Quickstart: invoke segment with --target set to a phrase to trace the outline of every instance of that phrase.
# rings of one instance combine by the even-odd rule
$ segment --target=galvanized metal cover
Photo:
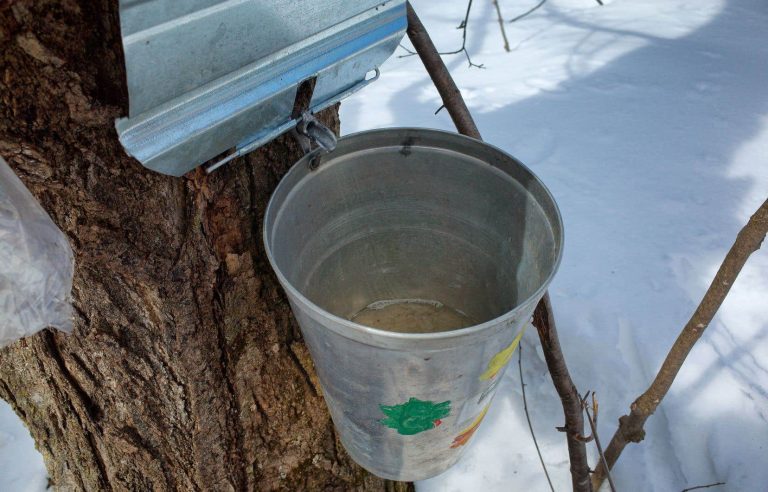
[[[406,22],[405,0],[376,1],[372,0],[185,0],[120,0],[120,15],[130,102],[129,117],[115,121],[117,130],[125,149],[150,169],[177,176],[230,149],[251,150],[292,128],[296,123],[291,116],[298,84],[314,76],[318,77],[309,110],[317,111],[334,103],[367,83],[366,76],[391,55],[405,32]]]

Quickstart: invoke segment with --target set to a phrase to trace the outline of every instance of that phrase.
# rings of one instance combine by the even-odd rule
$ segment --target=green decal
[[[412,397],[406,402],[402,404],[391,406],[380,405],[380,409],[387,417],[379,421],[384,425],[390,428],[397,430],[399,434],[406,435],[413,435],[433,428],[441,424],[441,419],[450,415],[450,401],[438,403],[430,401],[422,401]]]

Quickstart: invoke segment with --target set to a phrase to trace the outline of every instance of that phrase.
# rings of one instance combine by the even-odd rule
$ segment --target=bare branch
[[[590,426],[601,461],[605,467],[607,465],[606,460],[600,440],[597,431],[598,405],[596,397],[594,392],[592,392],[592,414],[590,415],[589,407],[586,403],[586,399],[589,394],[589,391],[582,401],[584,411],[587,416]],[[616,492],[617,488],[609,471],[607,476],[612,492]]]
[[[493,5],[495,6],[497,17],[504,43],[504,48],[506,52],[510,52],[510,48],[508,40],[505,29],[503,17],[499,5],[498,0],[493,0]]]
[[[536,5],[524,13],[520,15],[517,16],[509,21],[509,23],[512,23],[517,21],[529,15],[534,12],[542,6],[543,6],[546,1],[547,0],[540,0],[540,2]]]
[[[462,30],[462,44],[460,48],[454,51],[448,52],[440,52],[439,55],[450,55],[464,53],[468,61],[469,67],[485,68],[483,64],[477,64],[472,61],[467,49],[466,49],[468,21],[472,6],[474,0],[468,0],[467,8],[465,16],[463,20],[457,28],[458,29]]]
[[[692,487],[684,489],[680,492],[688,492],[694,490],[703,489],[717,486],[724,485],[727,483],[725,482],[717,482],[715,483]]]
[[[398,58],[405,58],[411,56],[417,55],[418,54],[401,43],[400,42],[399,47],[403,49],[407,53],[404,55],[399,55]]]
[[[409,38],[437,89],[450,116],[459,133],[475,138],[481,139],[478,129],[463,99],[459,90],[442,60],[426,30],[410,4],[408,2],[407,7],[408,24],[407,33]]]
[[[555,492],[553,485],[546,466],[535,435],[528,409],[522,367],[522,343],[518,347],[518,361],[520,381],[522,392],[522,397],[524,406],[524,410],[530,431],[538,456],[544,472],[551,491]]]
[[[602,0],[596,0],[599,5],[601,6],[605,5],[604,4]]]
[[[467,9],[464,20],[461,23],[457,28],[462,30],[462,44],[460,48],[454,51],[446,52],[435,52],[439,55],[452,55],[462,53],[464,53],[467,59],[470,68],[473,67],[484,69],[486,67],[482,64],[477,64],[472,61],[467,49],[466,48],[467,28],[468,18],[471,10],[472,0],[469,0]],[[405,46],[402,43],[398,46],[407,52],[403,55],[398,55],[398,58],[406,58],[418,54]],[[502,32],[505,38],[505,44],[506,42],[506,35],[502,27]],[[506,45],[508,49],[508,43]]]
[[[703,334],[721,305],[750,255],[759,249],[768,231],[768,200],[766,200],[749,220],[739,233],[698,307],[683,329],[667,355],[653,382],[643,394],[632,403],[629,415],[622,416],[619,420],[619,426],[605,452],[607,465],[599,464],[592,479],[596,491],[604,480],[608,471],[615,463],[626,445],[630,442],[640,442],[645,437],[644,423],[652,415],[667,393],[690,351]]]

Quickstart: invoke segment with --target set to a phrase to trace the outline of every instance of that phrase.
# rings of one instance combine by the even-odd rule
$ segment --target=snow
[[[672,343],[700,300],[740,228],[768,194],[768,6],[758,0],[730,2],[712,0],[614,1],[602,8],[593,0],[549,0],[540,10],[506,28],[512,52],[505,53],[492,2],[476,2],[469,22],[468,47],[472,61],[486,68],[468,68],[463,54],[444,57],[486,140],[521,159],[548,184],[560,206],[566,227],[565,258],[550,291],[565,354],[578,389],[596,391],[600,402],[599,432],[605,445],[632,401],[647,387]],[[765,490],[768,477],[768,362],[768,263],[768,247],[752,256],[721,310],[689,358],[665,401],[646,425],[646,441],[626,448],[614,474],[620,490],[666,491],[721,481],[728,484],[713,490]],[[418,483],[418,491],[548,490],[523,414],[517,364],[513,363],[506,373],[495,402],[462,461],[441,476]],[[342,104],[342,132],[347,133],[384,126],[420,126],[454,129],[445,111],[433,115],[441,102],[417,57],[392,58],[383,66],[381,80]],[[557,491],[571,489],[564,436],[553,428],[562,424],[561,408],[547,372],[535,332],[528,331],[523,344],[525,381],[534,427]],[[449,52],[461,45],[459,25],[467,2],[431,2],[423,0],[413,2],[438,47]],[[538,3],[500,1],[506,19]]]
[[[520,158],[549,185],[561,208],[567,233],[564,260],[550,291],[567,362],[580,391],[596,390],[600,403],[599,433],[605,445],[632,401],[647,387],[682,326],[689,318],[739,230],[768,194],[768,5],[760,0],[615,0],[600,8],[594,0],[550,0],[527,18],[506,26],[512,52],[505,52],[491,1],[476,1],[469,24],[468,49],[474,62],[486,65],[484,69],[469,68],[462,53],[445,58],[486,140]],[[728,483],[712,491],[759,491],[768,481],[768,358],[768,246],[752,256],[718,314],[690,356],[666,399],[646,424],[647,440],[627,447],[614,470],[617,486],[623,491],[667,491],[716,482]],[[467,491],[549,490],[524,419],[516,357],[504,377],[494,403],[461,462],[444,474],[417,484],[418,491]],[[418,58],[393,56],[382,68],[381,79],[342,104],[342,133],[389,126],[453,127],[445,111],[433,115],[441,102]],[[557,491],[571,488],[564,436],[554,429],[563,419],[534,331],[527,331],[523,341],[524,378],[535,431]],[[27,432],[4,403],[0,407],[0,491],[44,490],[46,472]],[[467,2],[412,1],[439,48],[452,51],[460,45],[459,25]],[[538,3],[499,0],[504,16],[510,18]]]
[[[46,490],[48,478],[42,456],[36,451],[30,434],[8,404],[0,400],[0,490],[7,492],[37,492]]]

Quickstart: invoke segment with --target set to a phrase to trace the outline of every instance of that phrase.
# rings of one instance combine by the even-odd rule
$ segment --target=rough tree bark
[[[75,330],[70,336],[46,331],[0,350],[0,396],[10,403],[29,428],[44,458],[53,484],[66,490],[258,490],[395,489],[351,463],[337,440],[313,372],[312,364],[286,301],[266,261],[261,242],[261,218],[270,193],[300,153],[296,145],[284,138],[208,177],[199,170],[179,179],[149,172],[122,152],[112,122],[127,109],[116,0],[0,0],[0,152],[69,238],[76,256],[74,288]],[[324,113],[325,123],[338,127],[337,109]]]

